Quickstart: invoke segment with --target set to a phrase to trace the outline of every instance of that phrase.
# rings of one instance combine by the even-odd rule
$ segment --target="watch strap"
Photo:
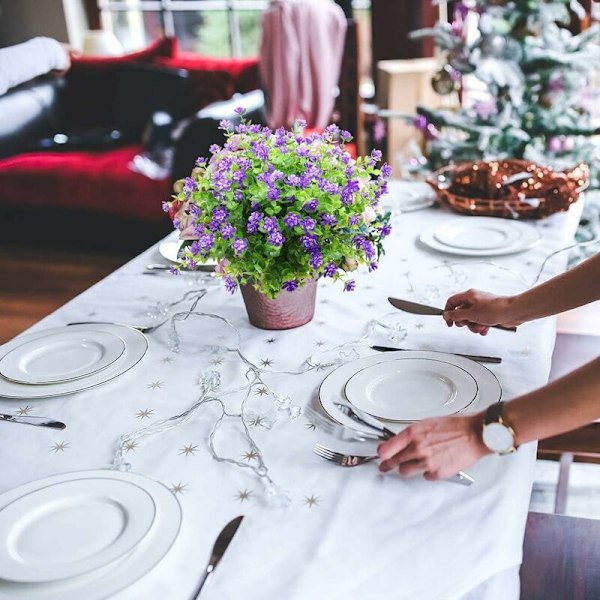
[[[500,401],[489,406],[486,411],[485,416],[484,423],[487,425],[493,423],[502,423],[502,410],[504,402]]]

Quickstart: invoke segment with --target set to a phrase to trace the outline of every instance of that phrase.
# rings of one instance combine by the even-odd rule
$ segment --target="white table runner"
[[[303,418],[279,421],[270,431],[258,424],[252,430],[273,479],[291,494],[291,504],[285,509],[266,508],[262,502],[263,486],[251,472],[214,461],[206,451],[207,438],[218,411],[207,405],[185,426],[142,440],[125,454],[133,470],[152,477],[175,489],[184,513],[182,532],[169,555],[149,574],[115,598],[188,599],[207,561],[215,537],[226,522],[242,513],[247,517],[202,597],[207,600],[393,598],[450,600],[461,597],[496,574],[519,564],[533,472],[536,445],[528,444],[510,457],[488,457],[469,470],[477,482],[471,487],[380,474],[375,463],[348,470],[324,462],[310,451],[315,441],[326,439]],[[472,287],[508,294],[524,289],[523,282],[499,266],[516,271],[531,282],[545,256],[570,242],[581,210],[577,205],[571,211],[534,224],[542,235],[541,243],[529,252],[491,260],[498,266],[432,252],[415,243],[420,230],[454,216],[447,209],[431,209],[393,216],[394,230],[378,272],[357,276],[357,291],[345,294],[340,286],[320,282],[314,322],[295,330],[270,333],[249,326],[240,294],[229,296],[219,284],[212,287],[197,309],[227,317],[241,332],[245,354],[268,370],[295,370],[311,353],[360,337],[373,316],[408,330],[399,347],[503,356],[503,364],[489,366],[501,381],[505,400],[546,383],[556,330],[553,318],[524,325],[516,334],[493,330],[485,339],[458,328],[448,329],[440,317],[419,317],[395,311],[385,300],[391,295],[442,305],[449,294]],[[32,480],[62,472],[110,466],[119,435],[183,411],[198,397],[198,377],[211,368],[220,371],[227,385],[244,384],[244,369],[232,354],[212,354],[200,347],[205,343],[221,344],[224,328],[193,317],[182,328],[181,353],[169,352],[166,327],[150,335],[150,352],[135,369],[113,382],[76,395],[28,403],[0,398],[0,412],[22,411],[50,416],[68,423],[64,432],[1,423],[0,456],[3,466],[0,493]],[[142,276],[145,264],[161,260],[156,245],[36,325],[35,330],[82,320],[110,320],[132,323],[150,322],[144,315],[153,301],[172,302],[189,290],[192,277]],[[300,407],[310,401],[327,371],[314,371],[298,376],[266,374],[265,378],[274,389],[287,392]],[[249,451],[238,432],[239,424],[232,420],[217,438],[217,448],[239,460]],[[566,253],[551,259],[543,278],[557,274],[565,268]],[[257,415],[265,404],[266,398],[256,393]],[[369,343],[393,343],[380,334]]]

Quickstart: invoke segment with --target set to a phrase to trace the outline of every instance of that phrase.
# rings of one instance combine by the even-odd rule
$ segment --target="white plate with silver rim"
[[[477,396],[478,388],[476,381],[470,373],[457,365],[436,359],[424,358],[403,358],[398,360],[380,363],[364,368],[350,378],[345,386],[345,397],[356,407],[381,420],[401,422],[414,421],[437,416],[447,416],[462,411],[470,405]]]
[[[122,355],[125,349],[125,343],[120,337],[109,332],[92,330],[81,331],[71,330],[64,330],[25,342],[0,358],[0,375],[14,382],[39,385],[70,381],[91,375],[108,367]]]
[[[489,256],[506,255],[520,252],[530,249],[540,241],[540,234],[533,226],[524,223],[489,217],[459,217],[440,225],[433,226],[423,232],[419,238],[420,242],[429,248],[445,253],[466,256]]]
[[[137,581],[152,569],[168,552],[179,534],[182,518],[180,505],[173,493],[161,483],[136,473],[107,470],[92,470],[57,475],[27,484],[0,496],[0,508],[35,490],[57,483],[81,479],[100,478],[130,482],[145,490],[153,499],[156,509],[155,520],[149,532],[133,550],[121,559],[87,574],[59,581],[40,583],[19,583],[0,580],[0,600],[102,600],[108,598]]]
[[[0,509],[0,579],[24,583],[36,583],[54,581],[79,576],[103,567],[125,556],[147,535],[154,521],[156,510],[153,499],[147,491],[130,482],[103,478],[91,478],[55,483],[28,493]]]
[[[50,384],[32,385],[12,382],[0,376],[0,397],[18,399],[36,399],[47,398],[74,393],[95,387],[119,377],[135,366],[144,356],[148,347],[147,337],[139,331],[125,325],[105,324],[96,324],[90,325],[85,324],[59,327],[28,334],[14,339],[0,347],[0,355],[4,355],[26,342],[47,336],[62,331],[69,331],[74,330],[82,332],[93,330],[105,331],[116,335],[122,339],[125,344],[125,350],[119,359],[101,371],[86,377],[67,382]]]
[[[334,421],[354,429],[360,429],[360,425],[339,411],[334,403],[345,396],[344,391],[347,381],[359,371],[368,367],[382,363],[411,358],[423,358],[439,360],[452,364],[464,369],[472,375],[478,385],[478,393],[474,401],[464,409],[463,414],[468,414],[482,410],[492,403],[497,402],[501,399],[502,390],[497,378],[489,369],[481,364],[462,357],[447,353],[428,351],[404,351],[400,352],[389,352],[368,356],[342,365],[330,373],[321,383],[318,394],[318,400],[323,411]],[[407,424],[385,422],[389,429],[398,432],[405,428]]]
[[[166,240],[159,244],[159,252],[162,257],[173,263],[181,263],[183,262],[179,254],[183,241],[176,239],[178,240]],[[205,261],[198,261],[200,264],[208,266],[216,266],[217,262],[213,260],[207,260]]]

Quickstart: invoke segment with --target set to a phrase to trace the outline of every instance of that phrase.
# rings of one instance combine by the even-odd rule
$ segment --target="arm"
[[[428,419],[415,424],[379,446],[378,453],[383,460],[379,469],[385,472],[397,468],[403,476],[424,473],[427,479],[447,478],[475,463],[478,459],[490,452],[482,442],[482,432],[484,412],[469,416]],[[541,388],[506,403],[502,417],[515,431],[517,444],[550,437],[572,430],[600,417],[600,356],[594,360],[573,372]]]
[[[9,89],[53,70],[66,70],[70,64],[69,54],[63,45],[51,38],[39,37],[17,45],[0,49],[0,95],[4,94]]]
[[[476,290],[471,290],[450,297],[446,304],[444,317],[448,325],[467,326],[476,333],[486,334],[489,326],[498,324],[514,326],[532,320],[559,313],[600,299],[600,252],[572,269],[518,295],[506,297],[490,295]]]

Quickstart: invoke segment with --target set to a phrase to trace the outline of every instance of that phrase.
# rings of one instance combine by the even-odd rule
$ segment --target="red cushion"
[[[149,179],[128,169],[128,164],[135,154],[141,151],[141,147],[129,146],[103,153],[86,152],[55,152],[23,154],[0,161],[0,206],[19,204],[26,208],[53,207],[79,210],[157,222],[167,218],[161,207],[161,201],[169,199],[172,192],[169,179],[158,181]]]
[[[75,68],[83,67],[100,69],[112,67],[121,64],[129,62],[148,62],[157,57],[169,57],[173,56],[177,48],[177,43],[175,39],[171,38],[162,38],[144,49],[134,52],[118,56],[74,56],[72,59],[72,67]]]
[[[192,83],[193,93],[193,105],[195,110],[199,110],[213,102],[229,99],[235,92],[244,93],[260,87],[260,83],[257,58],[215,58],[187,52],[180,52],[170,58],[162,57],[156,57],[152,63],[168,67],[187,70]]]

